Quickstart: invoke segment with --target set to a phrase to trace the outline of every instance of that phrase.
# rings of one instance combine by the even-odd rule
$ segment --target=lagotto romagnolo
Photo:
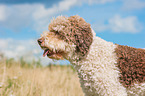
[[[77,70],[83,92],[84,92],[85,96],[145,96],[145,50],[121,45],[113,44],[112,42],[108,42],[96,36],[96,35],[92,28],[91,28],[89,23],[85,22],[86,21],[82,18],[78,16],[65,17],[63,16],[59,16],[55,19],[53,19],[49,25],[49,31],[45,31],[38,40],[38,42],[40,46],[44,51],[43,56],[47,56],[46,55],[50,58],[59,60],[60,59],[65,59],[69,60],[76,70]]]

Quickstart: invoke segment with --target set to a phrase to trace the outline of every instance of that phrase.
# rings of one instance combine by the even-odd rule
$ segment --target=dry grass
[[[50,70],[50,67],[35,67],[37,68],[31,67],[32,68],[26,67],[21,67],[21,63],[20,65],[19,62],[10,62],[10,64],[5,60],[0,62],[0,96],[83,96],[83,93],[80,87],[79,78],[78,80],[77,75],[70,66],[52,66]]]

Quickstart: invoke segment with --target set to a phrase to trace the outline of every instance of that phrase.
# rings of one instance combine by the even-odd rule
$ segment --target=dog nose
[[[40,46],[43,41],[41,38],[37,40],[37,41]]]

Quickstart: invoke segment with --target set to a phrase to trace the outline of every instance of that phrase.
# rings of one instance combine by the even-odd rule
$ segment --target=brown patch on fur
[[[62,40],[63,40],[69,43],[74,43],[76,46],[76,53],[74,54],[79,54],[80,58],[80,59],[87,55],[88,52],[91,44],[92,44],[93,36],[91,28],[89,23],[86,23],[84,19],[78,16],[71,16],[70,18],[69,16],[67,20],[69,21],[59,23],[54,25],[55,24],[51,24],[49,25],[49,29],[51,32],[55,32],[59,39],[60,38]],[[63,26],[63,28],[59,27],[59,30],[55,31],[57,30],[53,30],[55,29],[53,28],[58,26]],[[57,18],[56,19],[57,21]]]
[[[116,46],[118,46],[115,50],[116,53],[118,58],[118,66],[120,69],[120,82],[126,87],[131,87],[129,86],[134,85],[134,83],[141,83],[145,81],[145,50],[143,49],[138,49],[131,47],[119,45]]]

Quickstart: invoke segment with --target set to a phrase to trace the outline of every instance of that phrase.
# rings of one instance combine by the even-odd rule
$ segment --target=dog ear
[[[84,19],[79,17],[80,16],[73,16],[69,17],[69,20],[71,24],[71,35],[74,35],[70,37],[74,37],[73,40],[74,40],[73,42],[76,46],[76,53],[82,56],[80,57],[82,58],[87,55],[88,52],[91,44],[92,44],[93,36],[91,28],[89,23],[86,23]]]

